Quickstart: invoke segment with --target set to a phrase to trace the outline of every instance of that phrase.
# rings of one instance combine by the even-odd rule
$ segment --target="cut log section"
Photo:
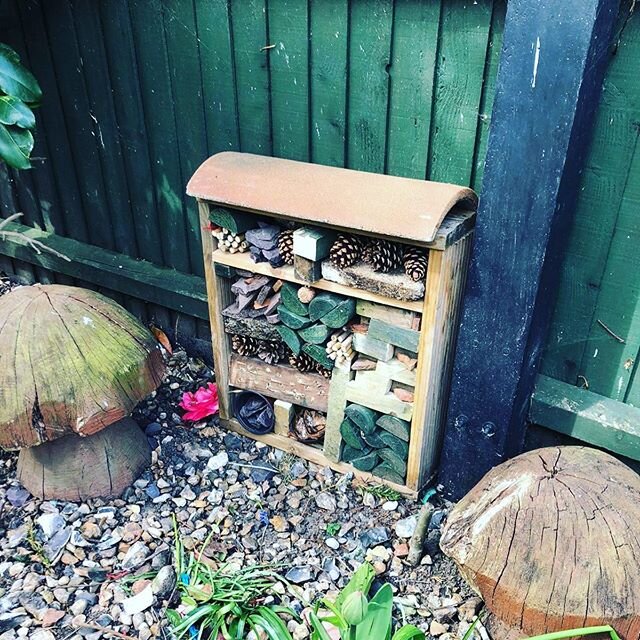
[[[450,513],[441,541],[442,550],[456,561],[466,579],[483,598],[489,610],[509,627],[518,629],[527,636],[587,626],[610,624],[624,640],[636,640],[640,635],[640,574],[638,567],[640,544],[636,529],[640,516],[640,477],[619,461],[604,452],[584,447],[554,447],[528,452],[491,470],[480,482]]]
[[[43,500],[83,501],[91,498],[104,497],[117,497],[134,482],[151,461],[151,451],[146,437],[135,421],[127,417],[117,422],[96,434],[85,437],[71,435],[37,446],[21,450],[17,466],[17,479],[34,496]]]

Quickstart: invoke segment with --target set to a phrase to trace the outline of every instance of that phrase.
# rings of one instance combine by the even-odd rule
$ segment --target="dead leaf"
[[[156,339],[169,354],[172,355],[173,351],[172,345],[167,336],[161,329],[154,325],[150,325],[150,328],[153,334]]]

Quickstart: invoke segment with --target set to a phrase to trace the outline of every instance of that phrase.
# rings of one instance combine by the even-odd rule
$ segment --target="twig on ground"
[[[420,562],[423,556],[423,551],[424,541],[426,537],[429,524],[435,508],[431,503],[427,502],[423,504],[419,513],[416,528],[409,542],[409,553],[407,559],[408,564],[412,566],[417,566]]]

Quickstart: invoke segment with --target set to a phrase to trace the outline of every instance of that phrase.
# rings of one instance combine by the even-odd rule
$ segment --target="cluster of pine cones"
[[[288,361],[290,365],[302,373],[315,372],[327,378],[331,378],[331,371],[325,368],[304,352],[297,356],[293,354],[285,344],[277,341],[262,340],[248,336],[233,334],[231,337],[231,345],[233,352],[243,356],[251,357],[256,356],[268,364],[277,364],[284,361]]]
[[[414,281],[419,281],[425,278],[427,269],[428,253],[426,249],[401,244],[382,239],[364,239],[358,236],[341,233],[333,244],[330,253],[330,260],[334,266],[341,269],[352,265],[361,260],[372,267],[376,271],[385,273],[403,268],[406,274]]]

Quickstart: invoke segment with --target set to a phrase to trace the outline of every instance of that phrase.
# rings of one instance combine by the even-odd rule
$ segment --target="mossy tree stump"
[[[528,452],[493,469],[458,503],[449,516],[441,541],[442,550],[456,561],[466,579],[483,598],[489,610],[508,627],[527,636],[568,629],[609,624],[626,640],[636,640],[640,635],[640,537],[637,532],[637,523],[640,519],[640,477],[612,456],[597,450],[584,447],[555,447]]]

